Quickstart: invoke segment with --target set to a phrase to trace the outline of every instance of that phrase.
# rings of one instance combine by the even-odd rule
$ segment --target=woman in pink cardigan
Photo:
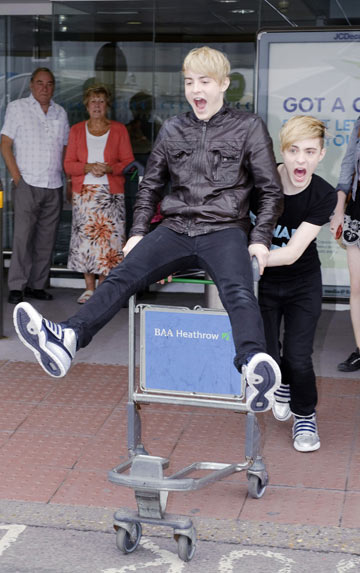
[[[90,118],[71,127],[64,165],[65,172],[71,179],[71,188],[73,212],[72,219],[72,228],[68,261],[67,265],[69,269],[84,273],[86,289],[76,301],[82,305],[91,297],[95,289],[97,275],[99,284],[103,281],[113,267],[120,263],[123,258],[122,250],[125,243],[125,219],[124,178],[123,171],[134,159],[130,141],[126,127],[121,123],[109,120],[106,115],[110,102],[110,94],[105,86],[91,86],[85,93],[84,102]]]

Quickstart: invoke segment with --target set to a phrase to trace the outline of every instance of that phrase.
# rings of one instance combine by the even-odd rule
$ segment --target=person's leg
[[[283,314],[282,305],[281,290],[282,286],[281,283],[272,282],[262,279],[261,278],[259,286],[259,304],[263,320],[267,351],[281,366],[281,353],[280,328]]]
[[[34,199],[32,189],[22,178],[18,185],[13,189],[14,223],[14,229],[11,261],[8,276],[8,286],[9,290],[23,291],[28,281],[31,272],[32,258],[32,239],[37,220],[35,200]]]
[[[247,246],[247,237],[241,229],[235,228],[195,237],[196,252],[200,266],[207,271],[217,286],[222,303],[229,315],[235,347],[235,355],[234,364],[240,372],[244,369],[244,375],[248,385],[246,400],[248,408],[254,411],[264,411],[271,407],[274,399],[273,395],[280,383],[281,375],[277,364],[265,351],[266,346],[262,320],[259,306],[254,293],[254,284],[251,263]]]
[[[348,265],[350,276],[350,313],[354,336],[356,344],[356,348],[343,363],[338,364],[338,370],[345,372],[355,371],[360,369],[360,248],[357,244],[346,247]]]
[[[357,347],[360,348],[360,249],[357,245],[352,247],[347,247],[347,254],[350,277],[350,311],[354,335]]]
[[[289,281],[289,289],[287,299],[284,306],[284,333],[282,367],[283,377],[289,382],[291,389],[291,397],[290,406],[293,413],[299,416],[307,416],[314,413],[317,401],[316,379],[312,361],[313,345],[317,324],[321,313],[322,293],[321,272],[305,277],[300,277],[295,281]]]
[[[321,272],[292,281],[292,287],[289,291],[284,311],[284,340],[282,366],[283,377],[290,383],[290,408],[294,415],[293,434],[294,446],[297,451],[306,452],[317,450],[320,446],[320,441],[318,433],[315,410],[317,402],[316,378],[312,362],[313,343],[317,324],[321,311],[322,292],[321,277]]]
[[[193,238],[176,233],[162,226],[150,234],[145,236],[121,263],[114,269],[103,283],[96,289],[94,294],[84,306],[73,316],[59,325],[45,319],[28,303],[19,303],[14,312],[14,325],[21,341],[32,350],[40,364],[49,375],[60,378],[66,374],[77,349],[87,345],[98,330],[110,320],[126,302],[131,295],[177,270],[194,266],[195,258],[192,253]]]
[[[282,379],[280,387],[275,391],[275,401],[272,408],[274,416],[278,421],[286,421],[291,417],[290,402],[290,388],[282,367],[280,332],[283,315],[283,302],[287,287],[280,282],[269,281],[263,278],[260,282],[259,287],[259,303],[264,324],[267,352],[276,360],[280,367],[282,375]]]
[[[78,348],[86,346],[92,338],[124,305],[132,294],[143,290],[150,284],[154,283],[178,270],[194,265],[192,258],[192,248],[193,238],[172,231],[160,225],[157,229],[145,236],[117,267],[111,270],[108,276],[96,290],[93,296],[77,313],[61,324],[75,330],[78,337]]]
[[[266,346],[262,319],[258,303],[255,297],[251,263],[247,246],[247,238],[244,232],[238,228],[233,228],[196,237],[196,251],[200,264],[209,274],[218,288],[220,299],[229,316],[231,324],[236,353],[234,362],[239,371],[242,365],[246,363],[249,355],[264,351]]]
[[[96,278],[94,273],[84,273],[84,275],[86,290],[90,290],[94,291],[95,290]]]
[[[85,304],[90,298],[93,294],[95,290],[96,284],[96,276],[94,273],[86,272],[85,274],[84,272],[85,287],[85,291],[83,291],[77,299],[77,303],[80,304]]]
[[[358,245],[347,247],[347,257],[350,276],[350,311],[353,329],[357,348],[360,348],[360,249]]]
[[[46,286],[48,279],[56,236],[61,214],[62,202],[62,188],[56,189],[51,189],[33,188],[36,199],[37,211],[37,221],[33,238],[33,250],[31,271],[28,282],[28,286],[33,289],[40,290]]]

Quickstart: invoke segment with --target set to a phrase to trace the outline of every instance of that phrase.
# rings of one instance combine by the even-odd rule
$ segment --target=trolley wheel
[[[119,550],[126,554],[131,553],[136,550],[140,541],[142,534],[142,528],[140,522],[134,522],[132,525],[131,532],[130,532],[120,526],[116,534],[116,544]]]
[[[179,558],[185,562],[186,562],[190,561],[193,557],[195,552],[195,545],[190,538],[184,535],[179,535],[178,540],[178,554]]]
[[[249,476],[248,474],[248,492],[251,498],[258,499],[262,497],[265,492],[266,488],[266,483],[263,485],[260,478],[254,474],[250,474]]]

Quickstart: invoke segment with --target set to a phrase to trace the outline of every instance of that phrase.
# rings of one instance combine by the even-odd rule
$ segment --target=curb
[[[246,546],[273,547],[287,549],[317,551],[360,555],[360,529],[356,528],[326,527],[303,525],[265,523],[207,518],[193,518],[193,522],[197,532],[197,538],[202,541],[206,541],[239,544]],[[64,505],[0,500],[0,522],[4,523],[21,524],[36,527],[42,527],[94,532],[113,533],[113,515],[115,511],[123,508],[114,509],[83,506],[68,506]],[[144,535],[158,537],[172,537],[171,531],[167,527],[144,525]]]

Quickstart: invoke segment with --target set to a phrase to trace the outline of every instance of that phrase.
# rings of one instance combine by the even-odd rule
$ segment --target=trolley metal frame
[[[160,305],[136,305],[135,296],[129,299],[129,365],[127,419],[128,426],[127,441],[129,456],[128,460],[109,471],[108,476],[110,482],[134,489],[138,511],[119,510],[114,513],[114,527],[117,533],[116,542],[119,549],[125,554],[133,552],[138,546],[142,532],[141,523],[167,526],[173,528],[173,535],[178,544],[178,556],[185,561],[192,559],[196,546],[196,532],[192,521],[189,517],[170,514],[166,512],[166,505],[169,492],[182,491],[193,491],[220,480],[236,472],[246,471],[248,480],[248,494],[254,498],[260,498],[264,494],[268,481],[268,475],[261,454],[259,426],[255,414],[248,411],[242,396],[230,397],[219,397],[187,395],[169,390],[158,392],[143,390],[136,386],[135,372],[136,334],[136,314],[141,313],[148,307],[156,308]],[[153,403],[187,405],[199,407],[229,409],[246,414],[245,459],[244,463],[221,463],[201,461],[192,464],[168,476],[164,475],[164,471],[169,467],[169,459],[149,455],[142,443],[140,409],[141,404]],[[204,477],[190,477],[199,470],[209,471]],[[182,309],[191,313],[188,307],[164,307],[168,309]],[[209,280],[192,281],[204,284],[214,284]],[[204,312],[212,311],[204,308]]]

